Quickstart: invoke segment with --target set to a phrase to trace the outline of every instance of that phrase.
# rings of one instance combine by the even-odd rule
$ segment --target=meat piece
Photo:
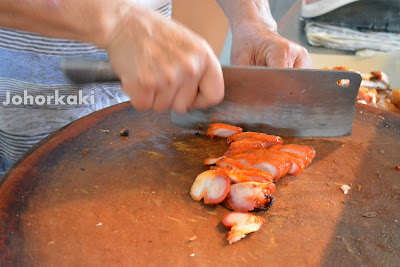
[[[333,67],[332,70],[339,70],[346,71],[350,71],[352,70],[348,67],[342,66],[335,66],[337,67]]]
[[[288,144],[280,147],[280,150],[283,151],[290,152],[296,154],[300,156],[304,156],[308,158],[310,162],[314,159],[316,153],[314,149],[306,146],[294,144]]]
[[[393,91],[392,89],[388,95],[389,98],[392,104],[393,104],[399,108],[400,108],[400,89],[393,89]]]
[[[220,171],[224,171],[226,175],[230,178],[233,184],[237,183],[250,182],[258,182],[271,183],[273,180],[273,176],[270,174],[263,171],[257,169],[255,170],[242,170],[234,167],[228,166],[221,166],[223,167],[219,167]]]
[[[220,167],[224,166],[228,166],[232,168],[237,168],[241,170],[246,171],[246,175],[250,177],[251,179],[257,181],[255,180],[263,181],[261,180],[269,181],[273,181],[274,177],[271,173],[252,167],[244,165],[243,163],[234,159],[228,158],[223,158],[218,161],[217,161],[216,165]]]
[[[231,143],[228,149],[224,154],[224,156],[228,157],[245,152],[258,149],[264,149],[269,147],[270,145],[269,143],[254,139],[250,138],[245,138],[237,140]]]
[[[221,137],[228,137],[232,135],[237,133],[241,133],[243,130],[242,128],[234,126],[221,123],[214,123],[213,125],[212,123],[206,133],[207,136],[211,138],[216,137],[214,136]]]
[[[392,112],[399,113],[400,115],[400,108],[393,104],[389,97],[386,97],[384,100],[384,101],[379,102],[378,105],[379,107]]]
[[[246,165],[266,171],[270,173],[274,176],[275,181],[284,176],[290,172],[292,168],[292,161],[287,155],[283,154],[278,151],[267,149],[269,150],[259,149],[261,150],[256,150],[236,155],[231,158],[235,159]]]
[[[214,165],[219,160],[226,157],[230,157],[233,155],[239,154],[245,152],[253,150],[258,149],[266,148],[270,146],[269,144],[261,141],[247,138],[231,143],[231,144],[227,151],[225,152],[223,156],[219,157],[210,157],[205,159],[204,164],[205,165]]]
[[[308,165],[308,162],[305,157],[300,158],[295,154],[288,152],[280,151],[282,157],[287,157],[287,159],[291,161],[291,163],[292,167],[288,173],[290,175],[296,176],[297,175],[303,172],[306,165]]]
[[[251,181],[250,177],[249,177],[243,173],[245,172],[241,170],[236,168],[232,168],[227,166],[225,166],[218,168],[222,171],[224,171],[227,176],[231,179],[231,183],[238,183]]]
[[[229,166],[238,168],[243,170],[244,169],[257,170],[257,169],[246,165],[239,161],[231,158],[226,158],[226,157],[221,159],[216,162],[216,165],[220,167],[225,166]]]
[[[357,101],[363,101],[367,104],[371,104],[369,103],[375,104],[380,101],[380,98],[376,90],[374,89],[369,89],[365,87],[361,86],[360,86],[357,97]]]
[[[374,71],[370,72],[372,76],[371,79],[382,80],[386,80],[387,75],[381,71]]]
[[[216,164],[216,162],[225,157],[223,156],[219,157],[210,157],[205,159],[204,164],[205,165],[212,165]]]
[[[229,136],[227,140],[229,144],[230,143],[234,142],[244,138],[249,138],[257,140],[268,143],[271,145],[282,144],[283,142],[282,138],[278,136],[270,135],[264,133],[252,132],[241,132],[243,133],[239,133]]]
[[[220,203],[224,200],[228,193],[230,189],[231,180],[225,173],[220,171],[218,170],[208,170],[198,175],[196,179],[191,188],[190,194],[193,200],[199,201],[204,198],[204,204],[216,204]]]
[[[283,157],[287,157],[292,163],[292,167],[288,174],[293,175],[297,175],[304,171],[304,169],[312,160],[315,156],[315,150],[309,147],[305,146],[290,144],[288,145],[279,145],[273,146],[269,149],[272,151],[274,150],[278,151],[282,158]]]
[[[231,244],[238,241],[243,238],[248,234],[259,230],[261,226],[265,223],[265,219],[259,216],[257,216],[247,212],[230,212],[223,217],[222,222],[229,231],[227,241]]]
[[[384,72],[380,71],[373,71],[369,73],[371,74],[362,74],[363,78],[361,82],[361,86],[366,87],[370,89],[382,90],[386,90],[390,88],[389,78],[388,77]]]
[[[262,170],[256,169],[258,170],[243,170],[244,174],[249,177],[250,180],[248,181],[263,182],[272,182],[273,180],[273,176],[272,174]]]
[[[273,183],[244,182],[246,183],[238,183],[231,185],[230,190],[223,204],[228,208],[237,211],[267,210],[273,203],[273,199],[272,195],[276,188],[275,184]]]

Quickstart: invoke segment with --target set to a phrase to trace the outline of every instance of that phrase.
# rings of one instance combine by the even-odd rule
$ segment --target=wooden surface
[[[278,181],[274,204],[268,211],[255,213],[267,220],[259,231],[232,245],[228,245],[226,238],[227,232],[220,222],[227,209],[222,206],[208,206],[192,200],[189,195],[190,188],[196,176],[207,168],[202,165],[205,156],[222,154],[228,146],[224,139],[208,139],[201,130],[201,137],[196,137],[195,132],[170,126],[169,115],[140,114],[134,111],[128,102],[94,113],[75,122],[53,134],[34,147],[6,173],[0,188],[0,261],[5,265],[37,265],[56,266],[118,265],[237,266],[249,265],[264,266],[395,266],[400,264],[400,174],[394,167],[400,164],[400,116],[357,104],[352,136],[332,139],[300,139],[284,138],[284,143],[294,143],[312,146],[317,152],[317,156],[304,172],[296,177],[287,176]],[[129,137],[121,137],[118,131],[127,126],[130,131]],[[346,196],[339,187],[346,183],[352,188]],[[370,218],[365,216],[374,211],[377,216]],[[88,147],[87,155],[82,153]]]

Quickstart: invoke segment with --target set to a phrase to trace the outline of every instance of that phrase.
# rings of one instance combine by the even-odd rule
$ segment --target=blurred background
[[[298,43],[307,49],[312,60],[314,69],[330,69],[337,68],[361,72],[363,76],[363,82],[357,100],[359,102],[395,112],[400,113],[400,52],[400,0],[270,0],[271,12],[278,25],[278,33],[288,39]],[[231,36],[227,19],[215,0],[173,0],[172,18],[179,21],[201,35],[208,41],[223,65],[230,65],[230,58]]]
[[[229,24],[227,19],[215,0],[173,0],[172,18],[184,24],[205,38],[210,44],[216,54],[227,63],[226,59],[229,58],[230,46],[230,41]],[[273,16],[278,23],[297,0],[269,0]]]

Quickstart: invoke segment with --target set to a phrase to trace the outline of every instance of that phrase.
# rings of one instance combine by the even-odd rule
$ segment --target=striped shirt
[[[9,163],[15,161],[32,146],[51,133],[73,121],[100,109],[129,100],[128,96],[121,90],[119,83],[98,83],[79,85],[69,83],[64,77],[60,68],[60,60],[64,57],[78,57],[82,56],[92,58],[107,59],[106,51],[91,44],[64,39],[49,38],[37,34],[0,27],[0,162],[0,178]],[[165,16],[171,17],[172,0],[136,0],[135,3],[157,10]],[[86,96],[85,101],[79,101]],[[60,101],[60,96],[64,96]],[[57,100],[55,95],[59,96]]]

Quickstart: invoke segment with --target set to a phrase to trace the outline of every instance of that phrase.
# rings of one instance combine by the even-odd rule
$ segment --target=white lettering
[[[67,104],[72,105],[76,105],[78,104],[77,97],[76,95],[69,95],[67,98]]]
[[[8,90],[6,93],[6,100],[1,103],[4,105],[9,105],[10,103],[10,93]]]
[[[65,97],[64,95],[60,97],[59,95],[59,91],[57,90],[55,90],[55,105],[61,104],[59,105],[65,105],[65,102],[63,102],[63,98]]]
[[[83,103],[87,105],[89,104],[87,101],[88,96],[87,95],[83,97],[83,95],[82,90],[79,90],[79,104],[82,105]]]
[[[47,96],[47,105],[51,105],[51,100],[55,98],[56,97],[52,95],[48,95],[50,96]]]
[[[34,101],[33,96],[29,95],[28,94],[27,90],[24,90],[24,105],[28,105],[28,99],[30,100],[29,103],[29,105],[33,105],[35,103],[33,103]]]
[[[41,95],[39,95],[35,97],[35,103],[38,105],[44,105],[46,101],[46,100],[45,96]]]
[[[22,97],[20,95],[16,95],[12,97],[12,104],[16,105],[20,105],[23,101]]]
[[[94,92],[92,89],[90,98],[91,100],[91,105],[94,105]]]
[[[14,95],[12,96],[10,91],[6,91],[5,96],[5,101],[2,102],[3,105],[22,105],[20,104],[27,105],[40,105],[38,106],[47,105],[53,105],[53,100],[55,105],[67,105],[65,104],[72,105],[89,105],[89,98],[90,100],[90,104],[93,105],[95,104],[94,91],[90,91],[90,95],[84,95],[81,89],[78,95],[59,95],[59,91],[55,90],[55,95],[41,95],[33,96],[28,93],[28,90],[24,90],[22,95]],[[66,103],[65,100],[66,97]]]

